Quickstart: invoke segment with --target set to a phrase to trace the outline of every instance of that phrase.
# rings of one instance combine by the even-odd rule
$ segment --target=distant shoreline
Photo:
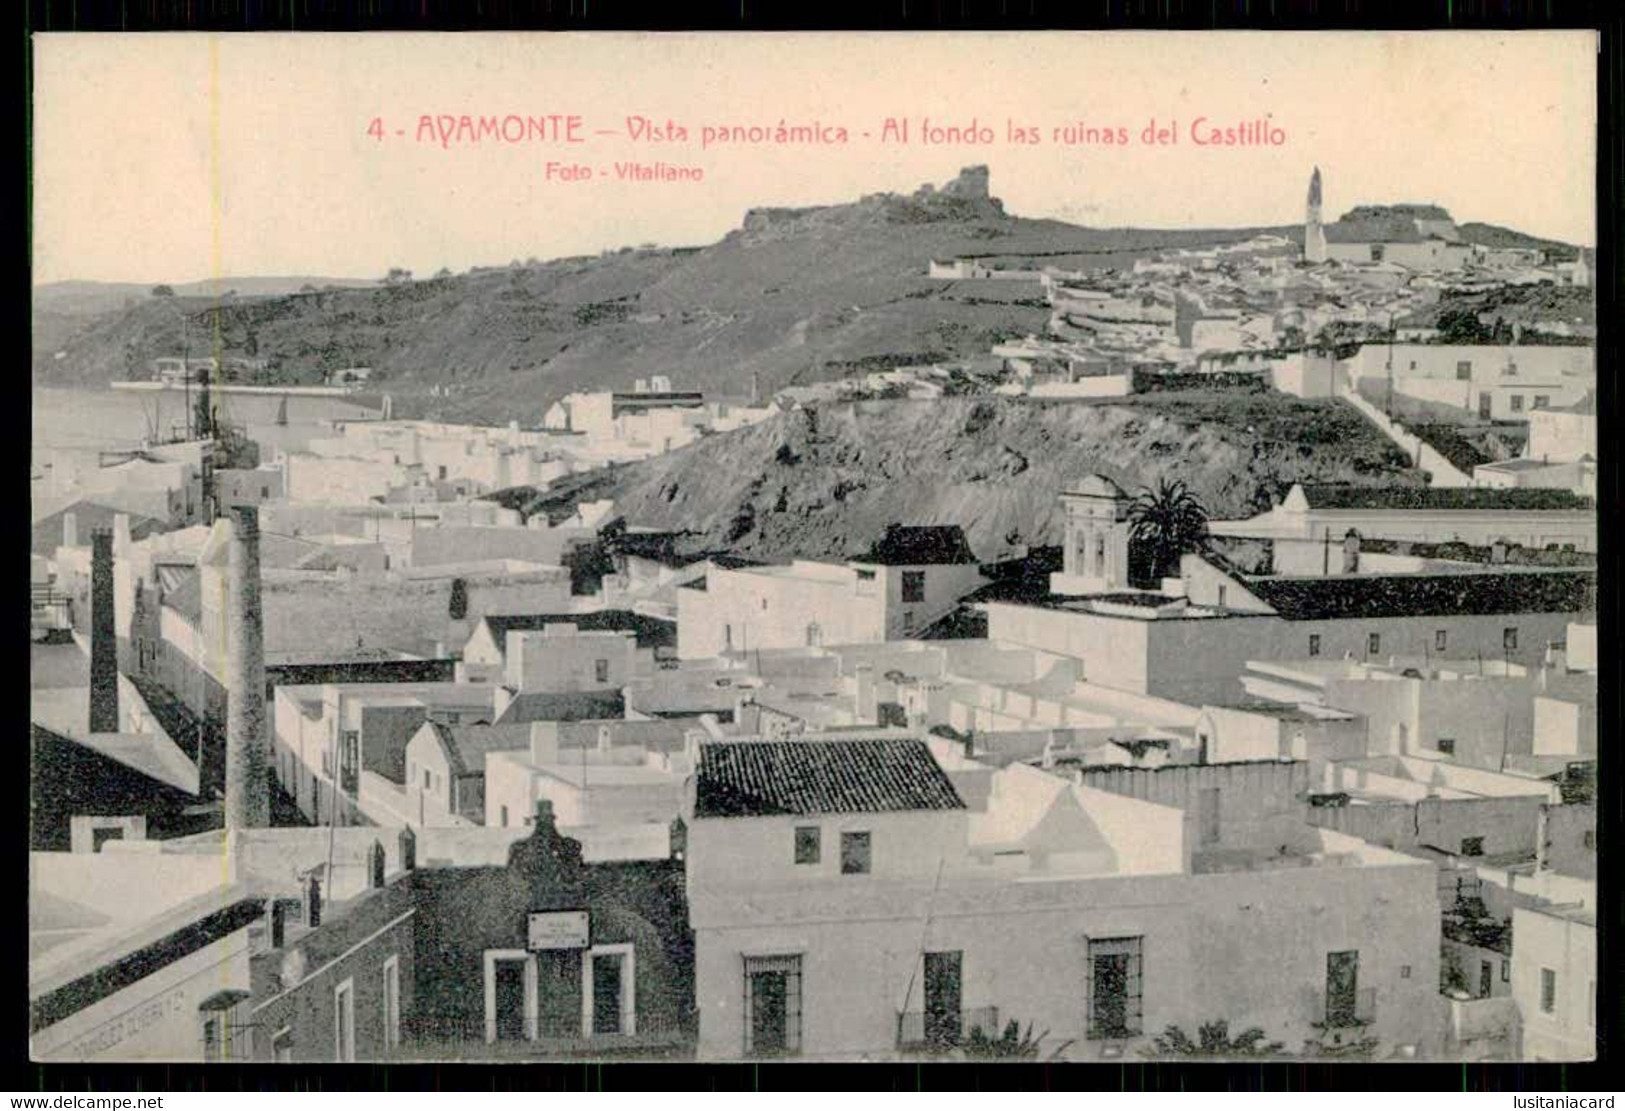
[[[344,387],[293,386],[284,387],[254,386],[209,383],[210,392],[333,398],[350,398],[360,391]],[[136,382],[109,382],[109,388],[116,390],[146,392],[182,392],[191,388],[184,385],[146,381]]]

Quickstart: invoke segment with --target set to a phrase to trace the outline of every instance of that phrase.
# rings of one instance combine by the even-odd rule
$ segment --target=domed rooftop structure
[[[1112,479],[1100,473],[1092,473],[1063,492],[1065,496],[1080,496],[1113,499],[1128,499],[1129,495]]]

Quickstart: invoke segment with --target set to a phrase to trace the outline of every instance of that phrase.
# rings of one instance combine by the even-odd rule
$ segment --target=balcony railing
[[[979,1028],[991,1039],[999,1035],[997,1007],[984,1007],[959,1011],[939,1012],[900,1012],[897,1017],[897,1044],[899,1049],[915,1049],[950,1046],[969,1036],[972,1030]]]
[[[1325,1029],[1340,1029],[1370,1026],[1376,1019],[1376,993],[1374,988],[1365,988],[1352,993],[1322,994],[1316,999],[1316,1014],[1312,1025]]]
[[[390,1054],[393,1060],[546,1060],[564,1058],[642,1057],[681,1058],[692,1053],[696,1036],[693,1022],[665,1015],[636,1015],[636,1033],[584,1033],[580,1014],[536,1016],[534,1040],[525,1031],[505,1031],[519,1036],[502,1036],[488,1042],[484,1016],[421,1017],[402,1020],[402,1041]]]

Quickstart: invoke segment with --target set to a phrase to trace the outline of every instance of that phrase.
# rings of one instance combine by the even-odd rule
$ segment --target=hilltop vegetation
[[[870,402],[805,408],[647,461],[568,480],[542,496],[509,491],[503,499],[533,512],[560,513],[576,502],[613,497],[617,512],[641,526],[692,531],[682,547],[693,552],[726,548],[763,558],[848,556],[863,549],[891,522],[961,525],[979,556],[992,559],[1007,543],[1056,544],[1063,534],[1056,494],[1091,471],[1105,473],[1131,492],[1164,476],[1184,479],[1215,517],[1247,516],[1285,493],[1295,481],[1418,485],[1424,480],[1393,445],[1350,407],[1338,402],[1297,400],[1281,394],[1205,391],[1071,403],[1002,398]]]

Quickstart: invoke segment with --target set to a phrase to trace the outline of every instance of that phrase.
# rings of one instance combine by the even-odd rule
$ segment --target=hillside
[[[1497,225],[1474,222],[1459,225],[1458,230],[1463,241],[1491,248],[1518,248],[1551,251],[1555,257],[1572,260],[1577,250],[1574,246],[1557,241],[1540,238]]]
[[[1584,287],[1538,284],[1522,286],[1508,286],[1475,292],[1448,291],[1434,304],[1411,314],[1402,322],[1419,326],[1436,326],[1441,316],[1454,311],[1466,310],[1483,320],[1492,322],[1497,317],[1506,323],[1539,326],[1560,323],[1576,328],[1590,328],[1596,325],[1596,306],[1593,289]]]
[[[537,419],[548,401],[574,389],[629,386],[636,378],[663,373],[679,385],[738,399],[791,384],[841,376],[843,364],[872,360],[915,361],[980,354],[1000,339],[1043,329],[1049,313],[1033,287],[991,294],[984,283],[931,282],[924,275],[930,259],[974,255],[1012,265],[1030,259],[1063,266],[1129,266],[1137,256],[1163,248],[1242,239],[1260,229],[1154,231],[1088,228],[1011,216],[987,193],[985,172],[977,167],[939,190],[867,196],[849,204],[807,209],[755,209],[720,242],[702,248],[631,250],[363,288],[236,298],[218,307],[206,297],[152,298],[84,319],[37,311],[33,379],[49,386],[96,385],[141,372],[150,358],[180,351],[180,309],[189,315],[191,350],[268,358],[284,382],[316,382],[325,369],[366,364],[381,373],[401,412],[468,420]],[[432,386],[450,387],[450,397],[426,398]]]
[[[36,285],[31,293],[34,311],[67,315],[99,314],[124,309],[129,302],[150,298],[153,286],[134,283],[86,281],[61,281]],[[228,277],[185,283],[171,283],[170,288],[180,297],[215,298],[228,293],[244,296],[275,296],[295,293],[308,286],[317,289],[328,287],[361,288],[377,285],[375,281],[307,276],[269,276],[265,277]]]
[[[1186,480],[1214,517],[1245,517],[1296,482],[1421,483],[1423,479],[1379,432],[1343,403],[1302,401],[1274,393],[1195,392],[1082,403],[999,398],[872,402],[804,409],[643,462],[569,481],[541,496],[503,498],[534,512],[557,512],[577,500],[611,497],[630,525],[693,531],[684,546],[689,552],[723,548],[764,558],[846,556],[865,548],[890,523],[962,525],[979,556],[992,559],[1006,543],[1055,544],[1062,538],[1057,492],[1091,472],[1105,473],[1131,492],[1164,476]]]

